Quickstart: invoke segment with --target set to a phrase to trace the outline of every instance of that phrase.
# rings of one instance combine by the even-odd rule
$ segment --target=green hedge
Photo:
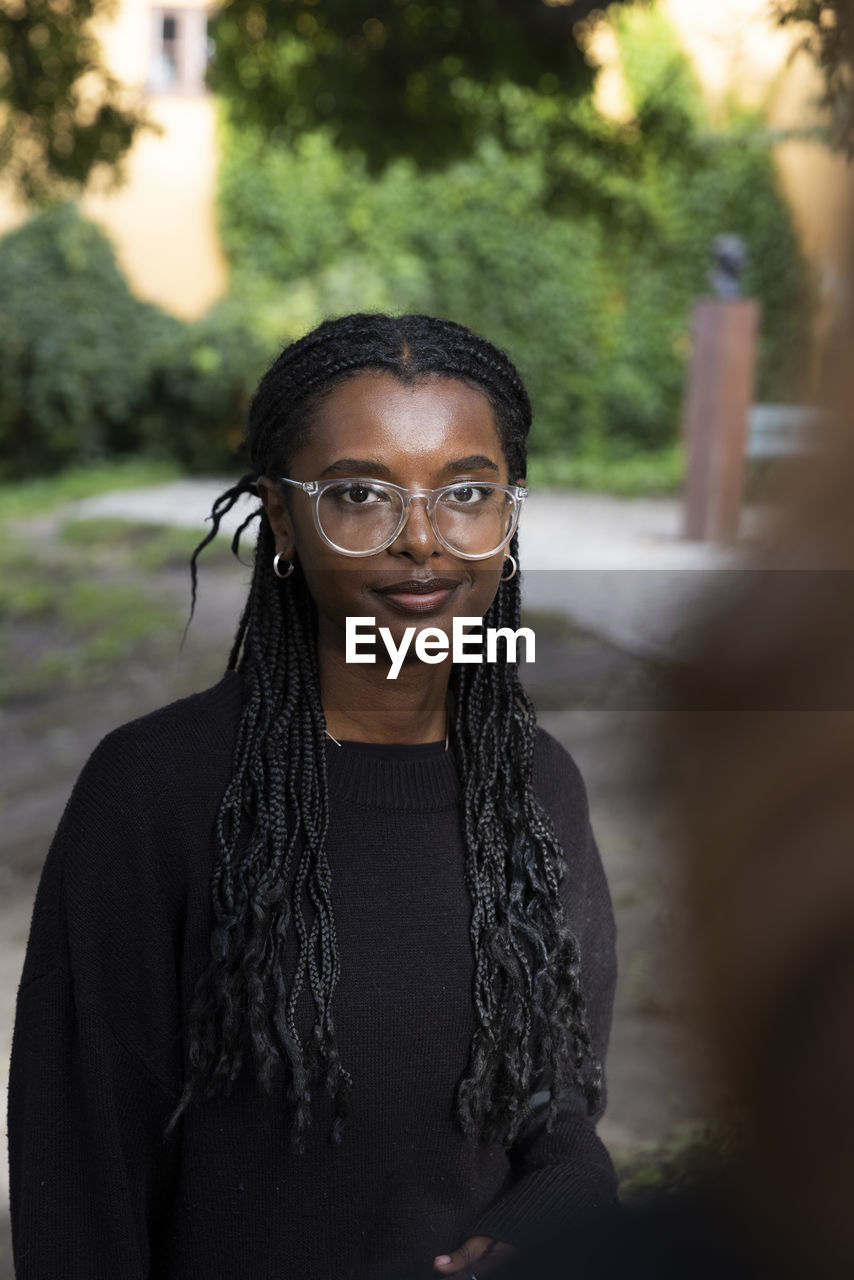
[[[146,399],[140,415],[147,453],[174,460],[193,471],[209,472],[238,465],[238,451],[242,441],[249,400],[272,354],[242,307],[228,298],[198,320],[182,326],[181,340],[167,356],[154,365]]]
[[[148,386],[150,370],[181,334],[179,322],[132,297],[105,237],[68,205],[55,208],[6,235],[0,245],[0,438],[3,476],[52,471],[73,461],[90,462],[140,446],[135,414]]]
[[[99,229],[80,217],[73,205],[62,205],[37,216],[0,241],[0,478],[15,478],[132,453],[173,459],[193,467],[212,470],[234,461],[234,450],[240,438],[246,402],[264,365],[266,352],[250,324],[227,303],[190,326],[133,296],[118,266],[110,243]]]
[[[746,239],[750,256],[745,288],[762,298],[764,318],[758,394],[775,399],[797,397],[806,341],[808,289],[790,212],[781,194],[762,122],[732,112],[727,123],[713,130],[691,70],[668,23],[653,8],[634,11],[616,28],[636,117],[622,135],[619,154],[635,176],[630,184],[614,183],[598,124],[583,141],[584,111],[549,126],[534,94],[510,97],[515,136],[535,138],[536,145],[512,150],[486,138],[474,158],[439,174],[421,174],[402,161],[374,179],[357,160],[340,154],[322,133],[306,134],[292,152],[245,128],[235,132],[223,121],[224,160],[220,180],[220,223],[234,284],[269,343],[295,337],[325,316],[358,309],[423,310],[463,321],[507,348],[529,381],[538,420],[532,446],[543,454],[566,449],[614,458],[670,445],[678,428],[693,297],[708,291],[711,240],[720,233],[738,233]],[[554,129],[576,129],[562,153]]]

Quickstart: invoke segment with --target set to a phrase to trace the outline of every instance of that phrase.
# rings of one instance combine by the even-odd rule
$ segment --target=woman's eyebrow
[[[391,476],[390,468],[375,459],[341,458],[330,464],[319,473],[321,477],[333,472],[343,473],[352,476],[376,477]],[[468,456],[450,461],[443,466],[440,474],[454,474],[465,471],[487,469],[499,472],[500,468],[496,462],[485,455],[468,455]]]
[[[464,471],[483,469],[490,469],[497,472],[501,469],[495,461],[484,455],[470,455],[447,463],[443,468],[443,473],[449,474]]]
[[[363,476],[368,477],[384,475],[388,477],[391,473],[389,468],[380,462],[374,460],[343,458],[328,465],[319,475],[323,476],[334,471],[343,472],[351,476]]]

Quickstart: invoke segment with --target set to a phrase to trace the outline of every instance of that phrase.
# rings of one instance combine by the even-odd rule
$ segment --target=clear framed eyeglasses
[[[478,481],[457,482],[434,489],[409,489],[384,481],[359,477],[302,482],[281,476],[278,483],[297,488],[312,498],[315,524],[320,535],[331,548],[346,556],[366,556],[378,553],[392,544],[407,523],[413,500],[422,498],[436,538],[448,551],[461,558],[476,560],[490,557],[503,547],[515,531],[523,502],[529,491],[521,486]]]

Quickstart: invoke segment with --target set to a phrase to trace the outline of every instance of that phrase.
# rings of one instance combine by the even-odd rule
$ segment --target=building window
[[[152,13],[152,48],[148,86],[150,93],[192,95],[206,93],[205,74],[211,51],[211,45],[208,29],[208,12],[200,8],[153,8]]]

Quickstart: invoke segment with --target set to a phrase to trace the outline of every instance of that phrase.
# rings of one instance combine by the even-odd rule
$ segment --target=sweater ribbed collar
[[[408,745],[344,742],[339,746],[327,739],[327,763],[330,795],[367,808],[424,811],[455,807],[458,795],[458,781],[453,751],[445,749],[444,742]]]

